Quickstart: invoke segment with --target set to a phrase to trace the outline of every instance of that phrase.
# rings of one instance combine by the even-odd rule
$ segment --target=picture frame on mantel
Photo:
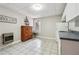
[[[0,22],[9,23],[17,24],[15,23],[17,23],[17,19],[12,17],[1,15],[0,16]]]

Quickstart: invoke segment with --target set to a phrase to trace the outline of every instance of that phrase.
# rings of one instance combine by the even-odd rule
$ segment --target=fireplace
[[[14,37],[13,34],[14,33],[4,33],[3,35],[2,33],[3,43],[3,44],[7,44],[13,42]]]

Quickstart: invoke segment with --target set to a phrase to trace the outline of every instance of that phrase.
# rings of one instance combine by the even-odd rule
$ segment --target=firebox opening
[[[14,37],[13,33],[4,33],[3,35],[2,33],[3,40],[3,44],[7,44],[13,42]]]

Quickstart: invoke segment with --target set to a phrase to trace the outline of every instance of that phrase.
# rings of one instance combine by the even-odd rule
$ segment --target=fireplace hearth
[[[3,44],[7,44],[13,42],[14,37],[13,33],[4,33],[3,35],[2,33],[3,43]]]

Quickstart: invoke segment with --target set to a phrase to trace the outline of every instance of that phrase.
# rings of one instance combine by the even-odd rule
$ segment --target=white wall
[[[40,28],[41,26],[39,36],[51,38],[56,38],[56,29],[57,31],[56,27],[56,23],[59,22],[60,22],[61,18],[60,16],[51,16],[49,17],[39,18],[40,22]]]
[[[21,15],[21,14],[9,9],[2,6],[0,6],[0,15],[3,15],[11,17],[17,18],[17,24],[6,23],[0,22],[0,47],[2,47],[1,44],[2,46],[2,42],[1,35],[4,33],[8,33],[13,32],[14,34],[14,42],[17,41],[21,40],[21,34],[20,36],[21,31],[20,27],[21,29],[21,25],[24,25],[24,21],[23,23],[24,19],[25,16]]]

